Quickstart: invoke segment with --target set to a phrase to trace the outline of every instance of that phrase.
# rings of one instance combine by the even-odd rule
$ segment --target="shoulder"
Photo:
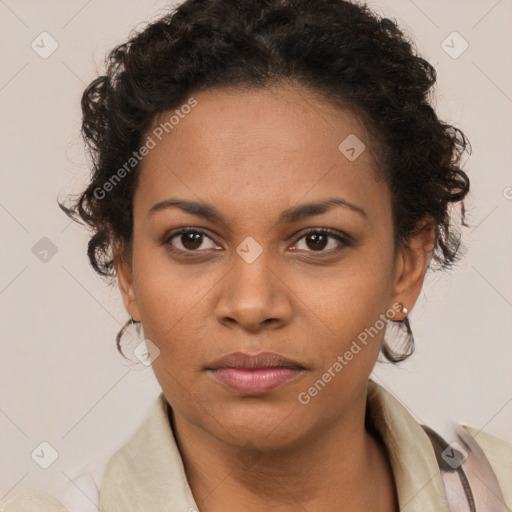
[[[59,501],[42,491],[38,490],[28,489],[17,493],[14,497],[5,502],[0,508],[0,512],[69,512]]]
[[[113,454],[104,452],[94,456],[84,465],[66,470],[66,479],[48,489],[26,489],[19,491],[11,498],[0,504],[0,512],[97,512],[102,509],[99,504],[100,500],[100,490],[104,490],[104,484],[107,468],[117,462],[123,469],[123,475],[127,472],[137,473],[137,460],[144,460],[143,454],[147,451],[148,442],[153,440],[153,451],[146,456],[158,455],[161,450],[162,437],[155,439],[157,433],[163,431],[167,425],[166,406],[165,398],[162,392],[156,399],[152,409],[143,423],[132,436],[132,441],[125,444]],[[119,490],[123,493],[128,491],[130,487],[120,485],[114,481],[112,487]],[[138,446],[138,451],[136,455],[132,453]],[[171,439],[172,435],[166,438]]]
[[[67,480],[53,488],[51,494],[41,489],[27,489],[19,491],[15,495],[0,506],[0,512],[98,512],[99,492],[103,475],[107,461],[102,457],[82,467],[69,470]]]

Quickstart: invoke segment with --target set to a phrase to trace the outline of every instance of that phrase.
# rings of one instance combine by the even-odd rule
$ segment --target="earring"
[[[408,317],[409,311],[402,303],[399,303],[400,311],[404,313],[405,317],[401,320],[397,321],[391,319],[386,330],[386,338],[389,333],[388,330],[395,330],[395,334],[392,336],[395,347],[402,350],[398,351],[391,349],[386,339],[385,339],[381,349],[381,351],[388,360],[395,363],[405,360],[414,352],[415,346],[414,338]]]
[[[140,336],[140,331],[142,325],[140,321],[136,321],[130,316],[130,317],[121,328],[118,332],[116,336],[116,346],[118,351],[125,359],[129,359],[124,353],[121,347],[122,338],[128,328],[135,326],[138,336]]]

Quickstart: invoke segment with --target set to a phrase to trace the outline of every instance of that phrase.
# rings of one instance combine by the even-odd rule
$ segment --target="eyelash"
[[[346,247],[350,247],[352,244],[349,236],[340,234],[340,232],[327,228],[309,228],[300,232],[298,236],[294,237],[293,245],[297,243],[304,238],[312,234],[323,234],[335,239],[341,243],[341,246],[327,251],[324,250],[316,251],[311,250],[306,252],[314,254],[314,257],[319,257],[319,258],[336,254]],[[188,233],[202,234],[211,240],[215,243],[213,239],[209,236],[207,232],[201,228],[187,227],[164,236],[162,243],[169,246],[171,251],[179,253],[187,257],[193,257],[202,252],[208,252],[203,250],[183,250],[172,247],[170,243],[173,238]]]

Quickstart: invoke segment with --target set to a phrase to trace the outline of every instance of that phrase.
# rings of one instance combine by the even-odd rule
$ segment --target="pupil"
[[[306,242],[309,248],[312,249],[321,249],[325,248],[327,240],[328,237],[323,234],[311,234],[313,235],[308,235],[306,238]],[[308,240],[313,240],[313,244],[309,244]]]
[[[196,249],[201,246],[202,240],[202,234],[200,233],[186,233],[182,235],[181,239],[183,246],[187,248],[188,249]]]

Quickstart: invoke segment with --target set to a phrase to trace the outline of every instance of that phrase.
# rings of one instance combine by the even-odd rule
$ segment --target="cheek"
[[[195,308],[208,289],[210,283],[193,278],[193,274],[186,268],[181,269],[173,264],[163,248],[149,242],[142,236],[135,236],[134,241],[133,259],[134,283],[137,302],[144,328],[145,335],[155,343],[161,351],[172,349],[173,342],[178,346],[182,345],[184,330],[192,331],[197,323],[190,320],[194,315]]]
[[[204,305],[209,291],[215,282],[207,276],[202,278],[193,276],[184,269],[180,270],[158,255],[156,249],[146,255],[142,250],[137,256],[134,252],[134,275],[136,279],[137,300],[144,328],[145,337],[153,342],[160,351],[158,357],[152,361],[153,371],[169,403],[181,410],[193,410],[200,411],[209,404],[205,403],[207,397],[194,385],[197,380],[203,352],[200,340],[207,339],[205,331]]]
[[[388,308],[383,299],[385,295],[384,290],[379,290],[371,275],[366,281],[363,275],[354,273],[350,276],[340,278],[331,282],[327,291],[332,300],[326,300],[324,296],[310,297],[310,302],[321,320],[315,330],[315,352],[319,355],[308,385],[321,380],[329,383],[329,390],[320,401],[326,404],[325,400],[335,399],[335,395],[346,396],[346,391],[366,380],[372,370],[379,353],[387,322],[378,317]]]
[[[134,284],[137,302],[144,322],[146,331],[151,330],[155,336],[161,337],[165,332],[172,330],[175,326],[200,299],[208,283],[193,277],[200,274],[193,269],[194,265],[179,265],[173,261],[164,245],[152,239],[142,226],[135,225],[132,259]]]
[[[348,257],[335,269],[330,272],[328,277],[318,281],[315,287],[313,282],[305,282],[303,286],[303,296],[307,298],[307,305],[318,317],[324,325],[327,331],[332,333],[339,343],[346,343],[357,337],[359,333],[374,325],[380,317],[391,305],[392,291],[391,258],[387,261],[385,254],[374,251],[369,246],[368,249],[359,251]]]
[[[380,350],[387,324],[384,316],[390,305],[390,293],[388,269],[383,267],[378,271],[374,265],[370,271],[363,263],[370,263],[361,259],[361,265],[348,266],[323,286],[324,293],[316,292],[308,295],[308,303],[319,319],[314,342],[316,353],[320,355],[314,370],[301,387],[297,396],[299,403],[305,406],[304,413],[325,418],[332,414],[337,414],[352,398],[365,389],[366,382],[373,369]]]
[[[376,240],[351,253],[318,287],[309,286],[308,304],[320,320],[321,336],[316,337],[315,344],[321,357],[314,371],[302,391],[306,393],[302,398],[311,400],[312,408],[319,411],[333,403],[339,403],[363,389],[367,379],[373,369],[381,347],[387,324],[384,313],[392,306],[392,272],[393,252],[392,245],[388,240]]]

